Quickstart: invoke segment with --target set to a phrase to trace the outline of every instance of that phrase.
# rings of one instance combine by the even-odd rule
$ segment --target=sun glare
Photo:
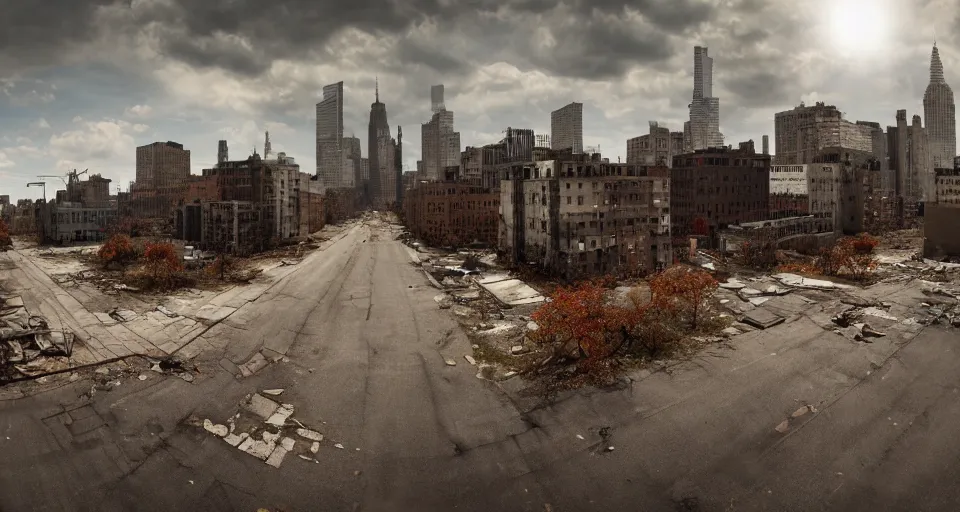
[[[829,22],[829,37],[835,49],[842,52],[866,53],[876,49],[887,35],[887,25],[890,13],[888,0],[830,0],[828,4]]]

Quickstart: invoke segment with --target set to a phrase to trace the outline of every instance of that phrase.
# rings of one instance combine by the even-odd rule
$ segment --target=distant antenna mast
[[[269,131],[266,131],[265,134],[264,152],[263,157],[266,160],[272,151],[272,149],[269,135]]]

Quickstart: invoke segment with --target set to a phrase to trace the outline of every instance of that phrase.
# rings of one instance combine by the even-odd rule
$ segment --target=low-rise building
[[[934,184],[936,201],[926,204],[924,210],[924,240],[923,253],[925,257],[938,259],[946,257],[960,257],[960,239],[957,235],[957,226],[960,226],[960,164],[952,169],[935,169],[934,174]]]
[[[472,183],[452,182],[427,182],[408,192],[404,204],[404,216],[405,222],[412,235],[430,245],[443,246],[463,246],[474,243],[478,243],[489,246],[495,246],[497,242],[499,205],[500,197],[498,192],[489,190]]]
[[[756,153],[750,149],[733,149],[728,147],[706,149],[674,157],[673,167],[670,171],[670,180],[672,224],[671,228],[676,244],[691,236],[711,237],[726,226],[764,220],[769,216],[771,156]]]
[[[671,132],[668,128],[660,126],[658,122],[650,121],[650,133],[627,140],[627,146],[626,159],[627,163],[650,166],[672,166],[674,156],[683,153],[683,132]]]
[[[670,264],[672,259],[670,232],[670,179],[662,176],[652,176],[644,166],[603,162],[600,155],[568,154],[559,159],[513,164],[506,167],[501,175],[499,249],[514,264],[527,263],[537,265],[547,272],[572,280],[600,274],[635,275],[655,271]]]

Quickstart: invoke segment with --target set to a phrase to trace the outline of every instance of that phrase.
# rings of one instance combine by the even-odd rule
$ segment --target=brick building
[[[671,132],[668,128],[659,126],[659,122],[651,121],[649,134],[633,138],[627,140],[626,163],[650,166],[658,165],[670,167],[674,156],[683,153],[683,132]]]
[[[599,155],[567,154],[558,159],[508,165],[502,170],[499,248],[510,262],[535,264],[548,272],[571,280],[599,274],[633,275],[658,270],[671,262],[670,221],[670,180],[662,175],[654,176],[642,165],[605,163]]]
[[[927,258],[960,257],[960,237],[956,236],[957,228],[960,223],[960,166],[956,166],[952,169],[939,168],[935,170],[934,184],[936,201],[926,204],[924,214],[924,242],[923,253]]]
[[[714,148],[676,156],[671,170],[670,199],[673,237],[682,238],[692,236],[710,236],[729,225],[765,220],[769,214],[770,192],[770,156],[756,153],[749,149]]]
[[[404,204],[405,222],[412,235],[430,245],[445,246],[462,246],[477,242],[489,246],[495,246],[497,242],[499,205],[500,197],[497,191],[492,191],[471,183],[453,182],[431,182],[424,183],[407,193]]]

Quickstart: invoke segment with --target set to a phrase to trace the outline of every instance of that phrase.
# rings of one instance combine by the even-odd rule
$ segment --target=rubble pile
[[[0,293],[0,383],[6,380],[45,374],[67,367],[69,358],[72,354],[75,335],[69,331],[51,330],[44,318],[28,314],[20,296]]]
[[[195,425],[224,440],[227,444],[261,460],[272,467],[279,468],[287,455],[292,453],[309,462],[320,463],[316,458],[325,436],[319,431],[309,428],[293,417],[295,410],[294,405],[275,401],[266,396],[278,397],[283,393],[284,389],[267,389],[260,392],[249,395],[241,402],[239,411],[226,420],[225,424],[218,424],[208,419],[194,421]],[[332,446],[337,449],[344,449],[343,443],[336,443]]]

